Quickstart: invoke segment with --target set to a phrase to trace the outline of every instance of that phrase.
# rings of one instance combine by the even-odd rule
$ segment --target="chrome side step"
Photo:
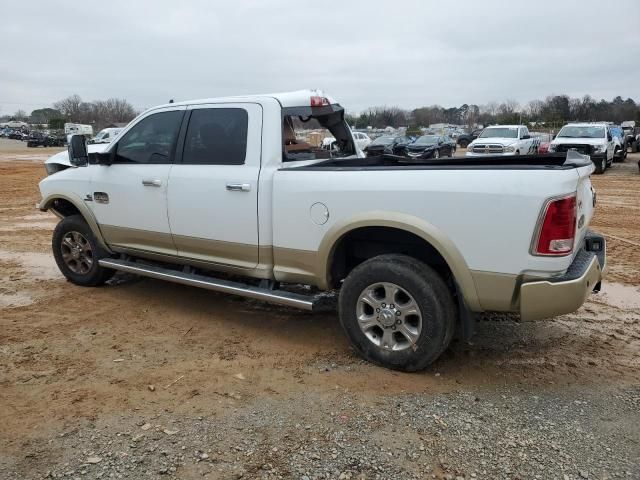
[[[168,269],[158,266],[136,263],[138,262],[118,259],[102,259],[98,261],[102,267],[181,284],[255,299],[310,311],[316,310],[318,297],[279,290],[271,290],[226,280],[216,279],[211,277]]]

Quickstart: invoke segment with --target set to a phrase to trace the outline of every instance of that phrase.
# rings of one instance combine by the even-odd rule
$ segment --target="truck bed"
[[[590,158],[575,152],[568,152],[545,155],[522,155],[510,157],[500,156],[472,157],[457,157],[433,159],[415,159],[387,154],[363,158],[331,159],[310,165],[293,167],[285,167],[280,170],[385,170],[408,169],[460,169],[467,170],[480,169],[485,170],[489,169],[526,170],[554,169],[565,170],[587,166],[591,164]]]

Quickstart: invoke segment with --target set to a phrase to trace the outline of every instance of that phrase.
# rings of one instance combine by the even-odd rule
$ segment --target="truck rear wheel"
[[[415,371],[423,369],[437,359],[449,345],[455,329],[456,310],[451,293],[440,276],[429,266],[412,257],[396,254],[379,255],[355,267],[345,280],[340,292],[339,307],[340,321],[352,345],[363,358],[387,368],[405,371]]]
[[[467,148],[467,147],[469,143],[467,140],[460,140],[459,143],[460,147],[463,148]]]
[[[62,274],[72,283],[82,286],[98,286],[103,284],[114,275],[115,271],[101,267],[98,262],[102,258],[107,258],[110,254],[101,247],[83,217],[78,214],[66,217],[60,221],[54,230],[52,241],[52,247],[55,260]]]

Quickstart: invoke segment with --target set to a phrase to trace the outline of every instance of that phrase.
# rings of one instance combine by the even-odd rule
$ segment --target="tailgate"
[[[575,249],[574,257],[582,244],[592,218],[594,213],[596,195],[591,185],[590,176],[594,169],[593,163],[587,166],[577,168],[576,171],[578,176],[577,195],[577,224]]]

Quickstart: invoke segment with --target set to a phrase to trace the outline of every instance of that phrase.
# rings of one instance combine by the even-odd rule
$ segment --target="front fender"
[[[91,209],[87,206],[82,198],[72,193],[68,192],[64,194],[58,193],[51,193],[44,197],[38,205],[39,211],[51,211],[60,218],[64,218],[66,216],[63,212],[56,210],[55,202],[58,200],[68,202],[75,207],[85,220],[89,226],[96,239],[102,247],[110,253],[113,253],[108,246],[105,241],[96,219]]]

